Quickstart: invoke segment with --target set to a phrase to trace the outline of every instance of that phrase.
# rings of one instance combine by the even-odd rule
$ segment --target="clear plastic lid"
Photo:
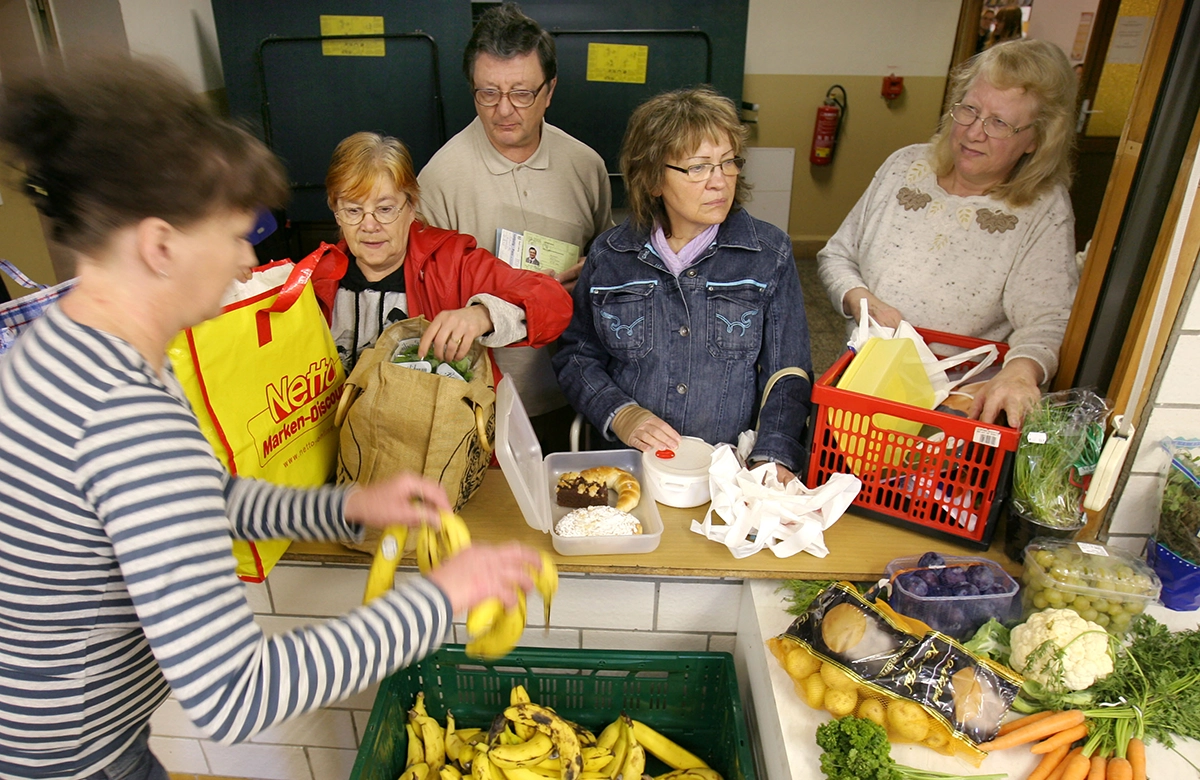
[[[511,379],[504,376],[496,386],[496,456],[516,501],[528,525],[545,533],[550,532],[551,508],[542,450],[527,413]]]

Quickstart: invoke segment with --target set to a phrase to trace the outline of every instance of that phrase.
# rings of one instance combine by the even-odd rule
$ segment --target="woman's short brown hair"
[[[671,229],[661,195],[652,194],[661,191],[668,161],[684,159],[706,141],[721,143],[727,138],[735,156],[742,156],[747,134],[731,101],[706,86],[662,93],[641,104],[632,114],[624,137],[620,159],[632,221],[640,229],[649,231],[657,221],[669,236]],[[739,173],[731,212],[740,207],[748,194],[749,187]]]
[[[400,139],[371,132],[358,132],[342,140],[334,150],[325,180],[328,204],[332,210],[336,210],[336,200],[343,198],[360,202],[366,200],[380,179],[390,181],[398,192],[403,192],[417,206],[419,202],[419,187],[409,150]]]
[[[54,240],[76,251],[90,252],[105,245],[114,231],[156,216],[183,228],[222,210],[243,211],[283,207],[290,191],[280,162],[260,141],[230,122],[215,115],[203,98],[193,92],[181,74],[163,64],[111,56],[47,76],[20,81],[9,87],[0,115],[0,137],[10,148],[14,163],[24,171],[26,192],[51,223]]]
[[[1074,142],[1075,106],[1078,80],[1066,56],[1056,44],[1032,39],[1007,42],[986,50],[966,62],[953,72],[944,113],[933,140],[933,164],[939,176],[948,175],[953,168],[952,131],[954,124],[949,112],[952,106],[962,100],[976,80],[982,80],[999,90],[1021,88],[1035,99],[1037,108],[1031,131],[1036,134],[1037,148],[1018,161],[1006,182],[993,189],[989,194],[1017,207],[1031,203],[1041,194],[1058,185],[1069,187],[1071,179],[1071,154]]]

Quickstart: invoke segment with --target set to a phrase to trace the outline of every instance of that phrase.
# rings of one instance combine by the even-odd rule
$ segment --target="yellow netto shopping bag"
[[[332,480],[339,444],[335,415],[345,376],[330,331],[318,304],[310,280],[318,266],[318,258],[311,257],[296,265],[284,260],[257,269],[249,282],[237,284],[221,314],[179,334],[170,345],[168,354],[204,434],[231,475],[256,478],[292,487],[313,487]],[[290,540],[234,540],[238,577],[260,583],[287,549]]]

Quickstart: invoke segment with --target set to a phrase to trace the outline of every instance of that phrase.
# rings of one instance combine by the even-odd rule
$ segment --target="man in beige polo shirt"
[[[573,285],[590,241],[612,225],[610,185],[603,160],[593,149],[543,120],[556,84],[557,65],[553,37],[510,2],[483,13],[464,52],[464,70],[473,92],[478,117],[439,150],[419,174],[422,212],[432,225],[472,235],[480,246],[496,252],[498,231],[528,232],[578,247],[579,263],[556,274],[568,289]],[[493,353],[502,372],[513,379],[546,453],[567,449],[568,430],[574,414],[559,390],[547,349],[510,348]]]

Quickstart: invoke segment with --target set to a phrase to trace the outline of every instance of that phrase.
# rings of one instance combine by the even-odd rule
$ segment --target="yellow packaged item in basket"
[[[767,641],[770,651],[792,679],[797,695],[815,709],[823,709],[837,718],[853,715],[874,721],[885,728],[892,743],[919,743],[945,755],[958,756],[978,766],[986,754],[976,745],[994,738],[1022,683],[1020,676],[996,663],[976,657],[952,639],[935,631],[918,632],[923,626],[917,621],[901,621],[862,598],[850,583],[838,583],[823,591],[785,633]]]
[[[934,408],[935,393],[924,364],[913,342],[908,339],[886,339],[872,336],[863,346],[837,383],[838,388],[926,409]],[[874,418],[874,426],[913,435],[920,431],[923,423],[878,413]]]

